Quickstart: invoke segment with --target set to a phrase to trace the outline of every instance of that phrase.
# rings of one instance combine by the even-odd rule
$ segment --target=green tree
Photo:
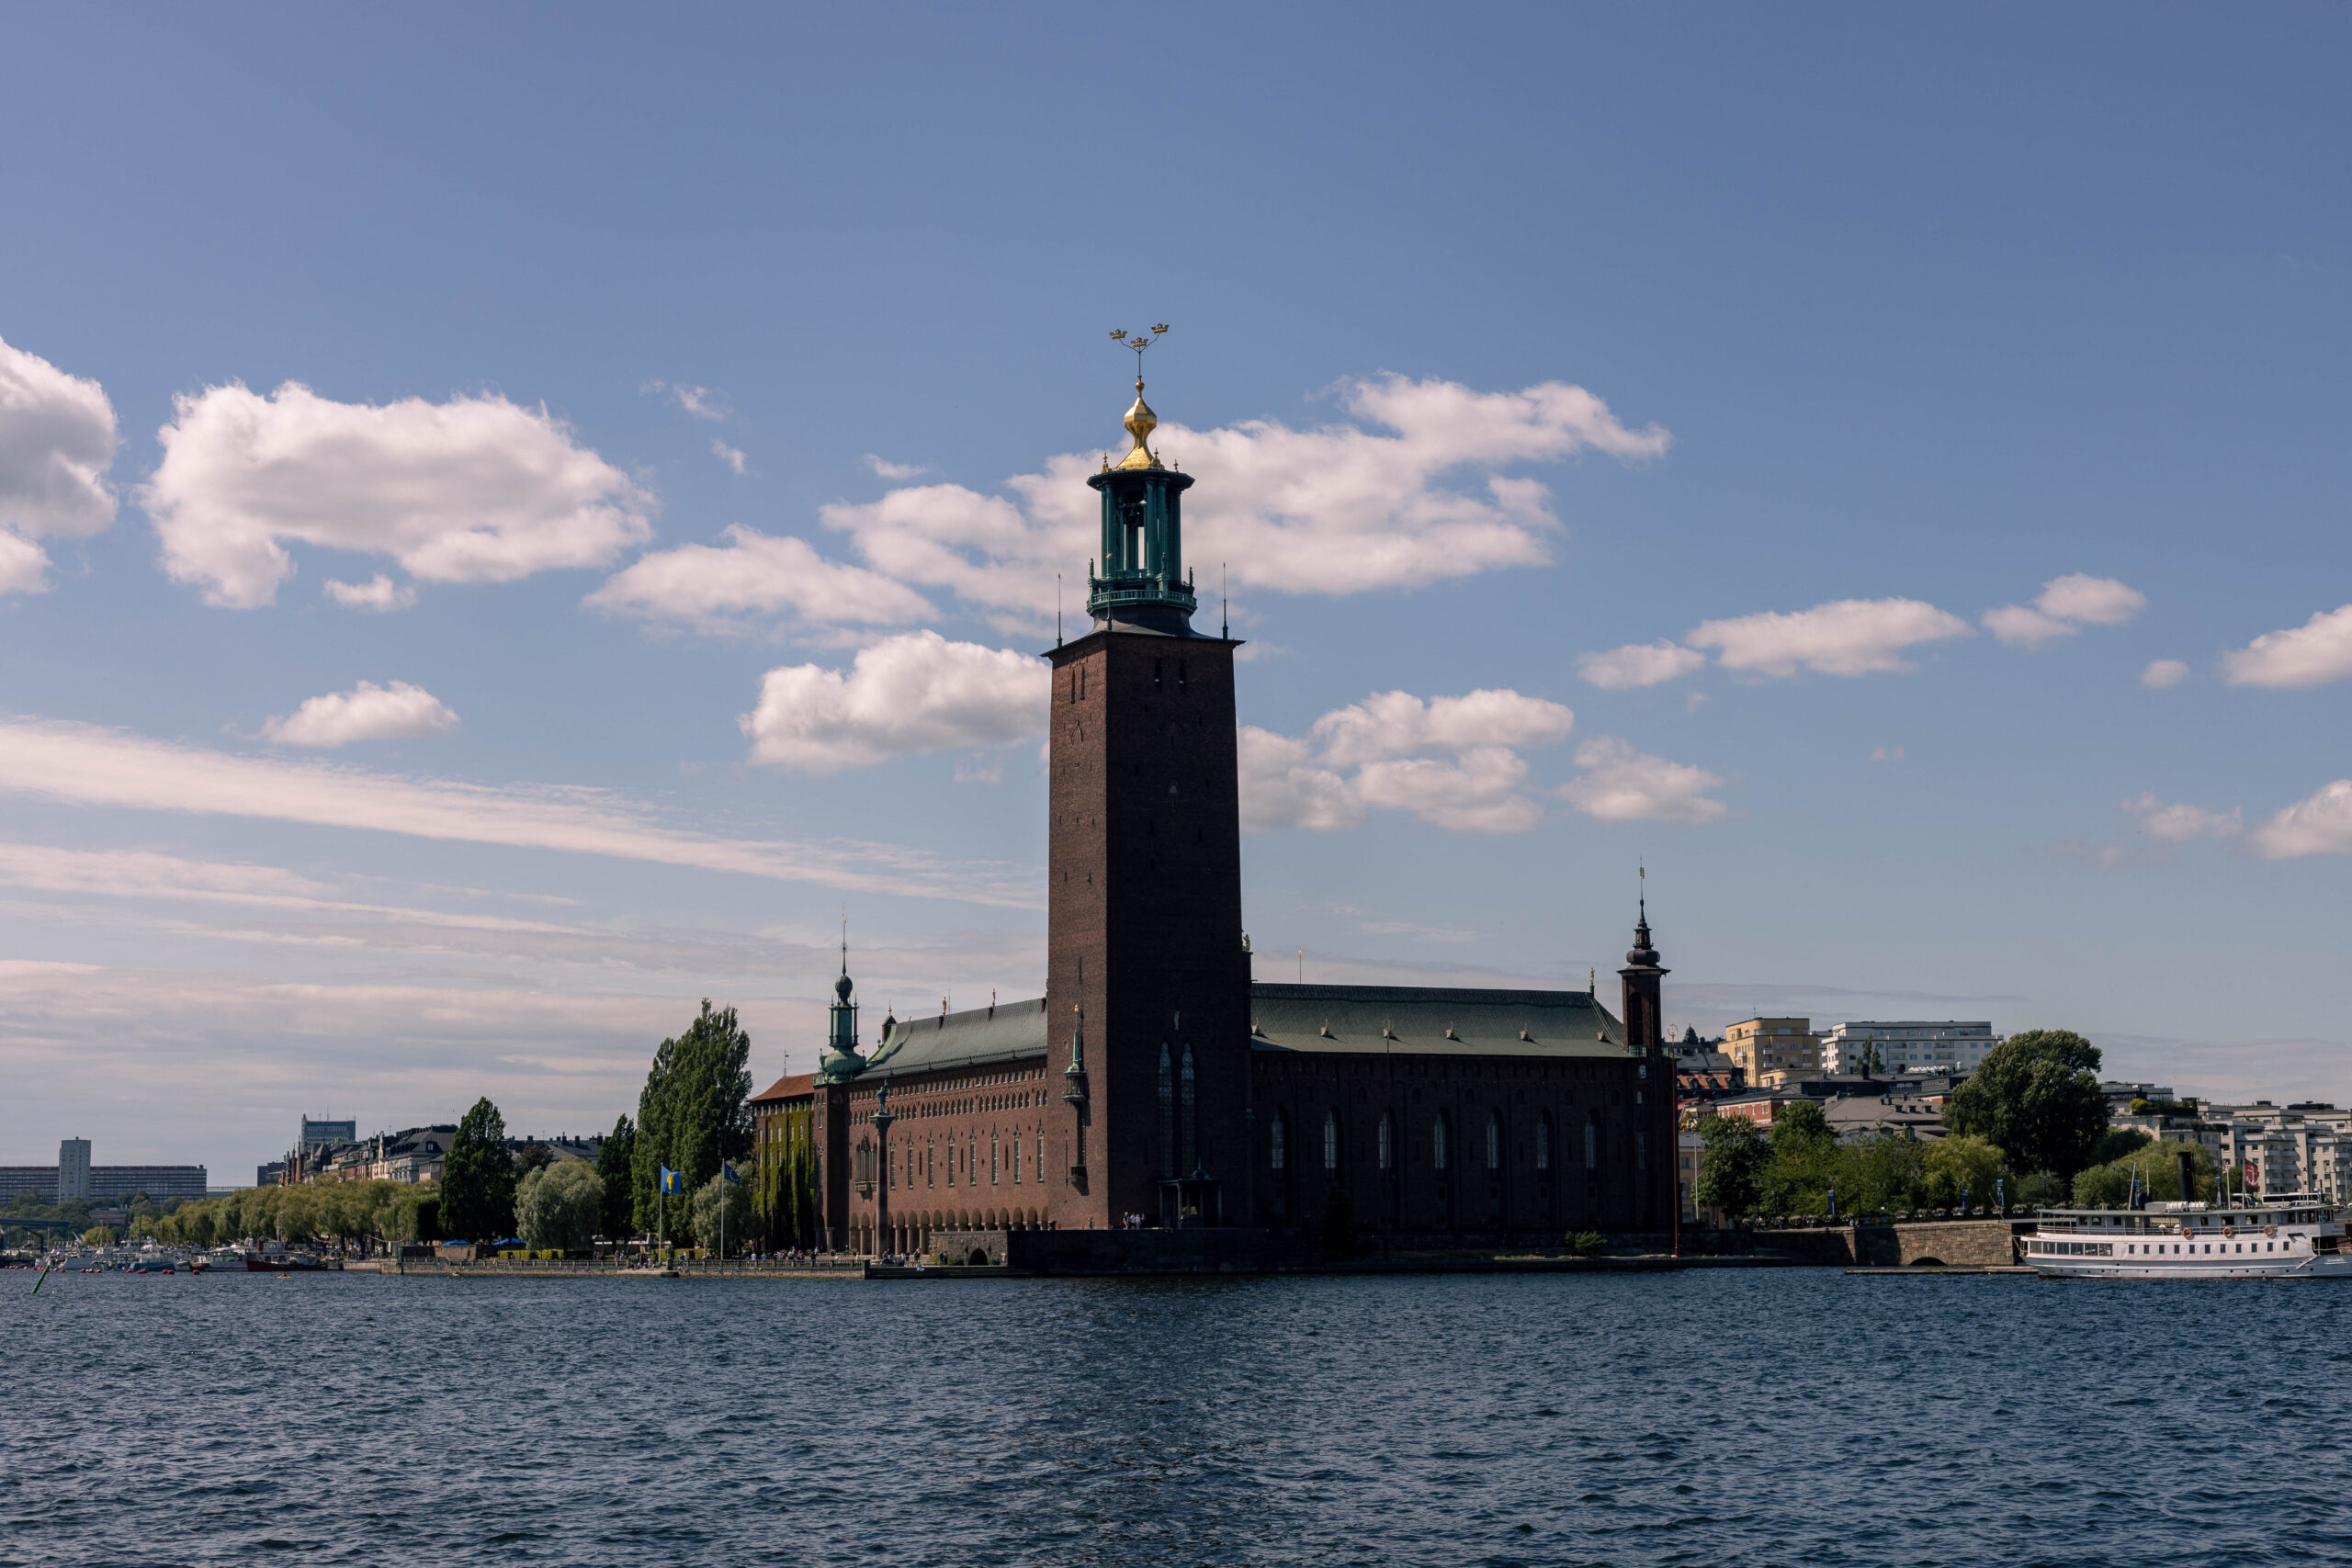
[[[613,1130],[602,1145],[596,1163],[596,1173],[605,1186],[604,1206],[599,1224],[602,1235],[617,1240],[634,1233],[633,1171],[636,1126],[626,1112],[618,1117]]]
[[[1703,1147],[1702,1165],[1692,1192],[1697,1203],[1734,1219],[1754,1213],[1759,1198],[1761,1172],[1770,1152],[1761,1130],[1747,1117],[1708,1115],[1700,1117],[1697,1129]]]
[[[1971,1206],[1988,1205],[1994,1201],[1996,1182],[2006,1174],[2006,1167],[2001,1149],[1984,1138],[1965,1134],[1954,1134],[1922,1145],[1921,1161],[1923,1174],[1932,1186],[1935,1201],[1956,1204],[1964,1191]]]
[[[2105,1165],[2125,1157],[2152,1141],[2150,1134],[2137,1128],[2111,1128],[2102,1134],[2088,1156],[2088,1165]]]
[[[518,1185],[515,1204],[517,1232],[535,1248],[571,1252],[587,1250],[603,1220],[605,1193],[604,1182],[585,1160],[558,1160],[526,1172]]]
[[[1946,1108],[1946,1122],[1954,1132],[1984,1137],[2000,1147],[2018,1169],[2051,1171],[2063,1182],[2086,1166],[2108,1125],[2108,1108],[2097,1077],[2101,1053],[2080,1035],[2065,1030],[2032,1030],[2015,1034],[1987,1053],[1977,1070],[1955,1090]]]
[[[1924,1166],[1926,1147],[1905,1129],[1869,1134],[1839,1145],[1831,1166],[1841,1213],[1882,1212],[1912,1207],[1927,1179]]]
[[[484,1097],[464,1115],[445,1157],[440,1220],[443,1228],[461,1239],[481,1244],[505,1238],[512,1233],[516,1176],[506,1145],[503,1120],[495,1105]]]
[[[2213,1201],[2223,1173],[2210,1152],[2201,1144],[2188,1140],[2168,1140],[2141,1145],[2110,1161],[2086,1168],[2075,1176],[2072,1201],[2081,1207],[2122,1207],[2129,1200],[2135,1174],[2141,1194],[2152,1201],[2173,1201],[2182,1199],[2177,1156],[2187,1152],[2192,1164],[2190,1201]],[[2233,1192],[2242,1186],[2233,1170],[2226,1184]]]
[[[729,1250],[740,1250],[750,1238],[749,1227],[753,1218],[747,1186],[741,1181],[729,1182],[716,1175],[694,1191],[692,1201],[692,1226],[696,1244],[716,1253],[721,1244],[720,1218],[724,1203],[724,1242]]]
[[[664,1167],[683,1173],[686,1192],[695,1192],[716,1174],[722,1160],[742,1160],[752,1147],[752,1120],[747,1102],[752,1089],[748,1065],[750,1043],[732,1007],[716,1010],[706,998],[699,1014],[681,1035],[660,1043],[642,1091],[632,1153],[633,1210],[638,1228],[651,1230],[659,1207],[659,1170]]]
[[[1770,1156],[1762,1171],[1760,1201],[1764,1212],[1773,1214],[1815,1214],[1826,1212],[1828,1188],[1834,1185],[1839,1151],[1838,1142],[1818,1105],[1804,1100],[1788,1105],[1777,1111],[1769,1139]]]

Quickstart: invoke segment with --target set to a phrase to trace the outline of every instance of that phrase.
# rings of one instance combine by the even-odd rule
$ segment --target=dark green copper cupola
[[[1109,465],[1087,480],[1102,500],[1100,574],[1091,576],[1088,612],[1097,621],[1117,621],[1179,636],[1188,635],[1196,599],[1182,563],[1181,497],[1193,479],[1163,466],[1148,444],[1159,421],[1143,399],[1144,381],[1137,376],[1136,401],[1123,423],[1135,440],[1133,449],[1115,466]]]

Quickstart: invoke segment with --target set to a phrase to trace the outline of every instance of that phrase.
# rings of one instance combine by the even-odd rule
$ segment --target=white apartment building
[[[1998,1043],[1989,1021],[1852,1021],[1836,1025],[1821,1036],[1821,1065],[1830,1073],[1860,1072],[1871,1046],[1876,1047],[1877,1071],[1882,1074],[1930,1071],[1952,1074],[1973,1073],[1990,1049]]]
[[[2311,1191],[2336,1203],[2352,1202],[2352,1114],[2329,1105],[2309,1104],[2275,1107],[2265,1101],[2249,1105],[2210,1105],[2198,1134],[2220,1164],[2251,1172],[2250,1189],[2265,1195]]]

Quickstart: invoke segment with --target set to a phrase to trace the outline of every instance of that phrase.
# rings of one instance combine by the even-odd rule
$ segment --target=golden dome
[[[1144,384],[1140,377],[1136,383],[1136,400],[1122,423],[1134,438],[1135,446],[1117,466],[1120,469],[1156,468],[1161,466],[1148,447],[1148,438],[1158,425],[1157,417],[1142,398]]]

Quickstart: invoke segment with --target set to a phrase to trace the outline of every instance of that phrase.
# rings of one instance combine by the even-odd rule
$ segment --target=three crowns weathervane
[[[1137,356],[1137,378],[1139,386],[1142,378],[1142,356],[1144,352],[1170,330],[1169,323],[1156,323],[1148,334],[1138,331],[1131,334],[1123,329],[1114,330],[1109,333],[1110,337],[1134,351]]]

